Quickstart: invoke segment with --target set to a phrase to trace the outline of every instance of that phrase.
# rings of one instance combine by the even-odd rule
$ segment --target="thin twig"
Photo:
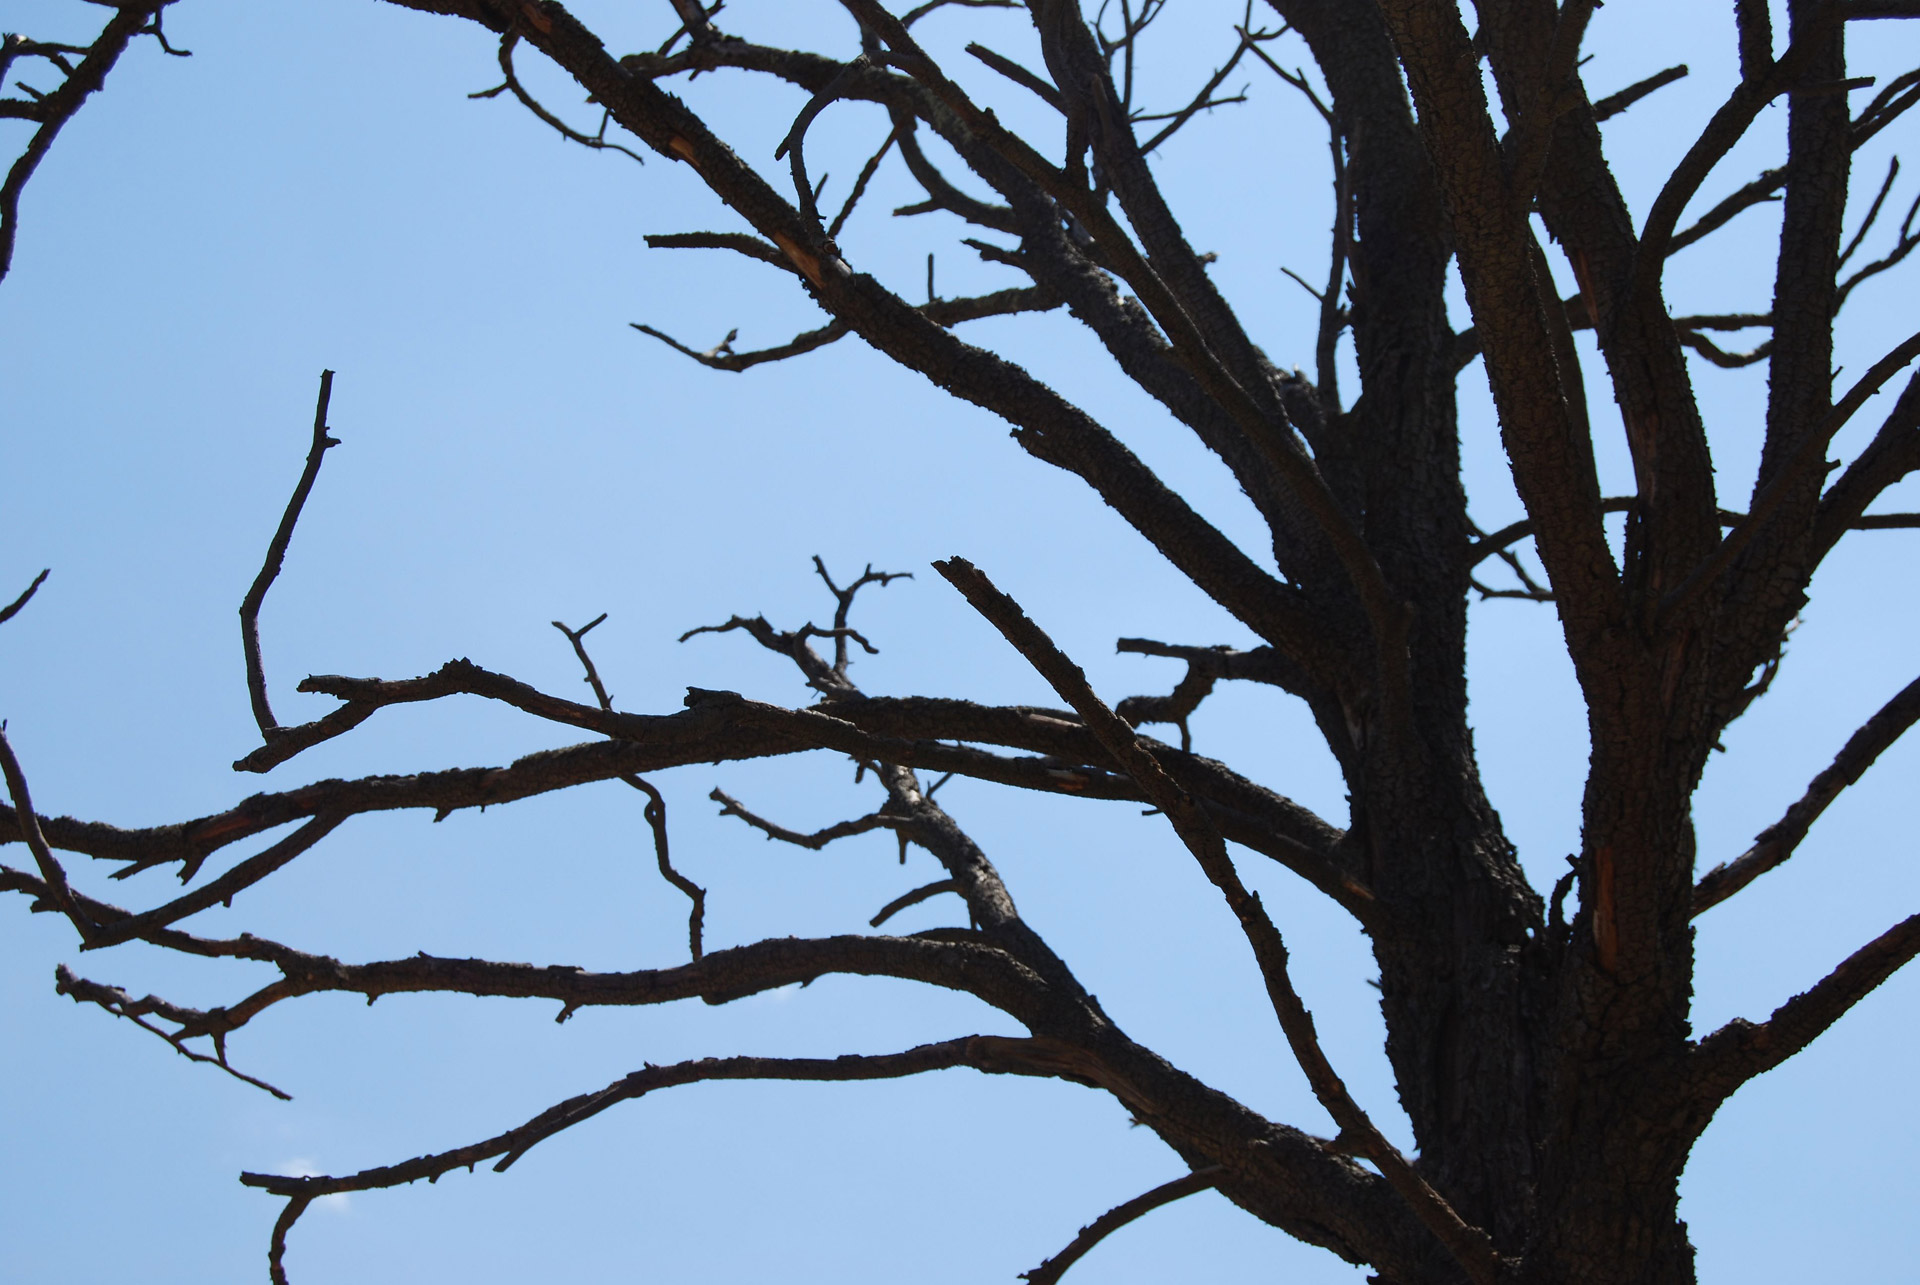
[[[227,1060],[225,1045],[226,1028],[217,1009],[212,1013],[182,1008],[151,995],[135,1001],[126,990],[79,978],[63,965],[56,967],[56,993],[68,996],[77,1003],[90,1003],[164,1040],[175,1052],[193,1062],[214,1066],[237,1080],[264,1091],[281,1101],[291,1101],[293,1096],[266,1081],[236,1069]],[[214,1053],[210,1055],[188,1047],[186,1040],[207,1036],[213,1043]],[[177,1024],[179,1029],[169,1032],[147,1020],[149,1014]]]
[[[513,62],[513,50],[520,37],[517,31],[508,31],[501,39],[498,52],[498,61],[504,77],[503,84],[494,88],[469,94],[468,99],[490,99],[508,90],[533,114],[568,140],[593,150],[610,150],[623,154],[644,166],[645,160],[642,155],[620,144],[607,141],[603,136],[610,118],[604,115],[599,135],[587,135],[571,127],[537,101],[518,79]]]
[[[1878,757],[1920,719],[1920,678],[1892,698],[1850,737],[1832,763],[1813,778],[1804,795],[1789,807],[1780,820],[1757,835],[1754,845],[1733,861],[1719,865],[1700,878],[1694,890],[1692,913],[1696,916],[1733,895],[1757,878],[1787,861],[1818,818],[1843,790],[1857,782]]]
[[[266,688],[257,618],[267,593],[280,572],[296,524],[317,477],[325,452],[340,442],[329,435],[327,421],[334,371],[322,370],[316,406],[311,444],[305,466],[269,546],[261,569],[240,606],[240,615],[248,690],[255,719],[264,741],[273,743],[283,732],[271,709]]]
[[[63,867],[54,856],[43,834],[24,773],[6,736],[6,724],[0,721],[0,773],[4,776],[14,808],[15,819],[42,875],[50,903],[72,923],[84,943],[93,940],[97,931],[95,925],[76,903]]]
[[[715,788],[708,797],[722,805],[720,815],[735,817],[774,840],[817,851],[838,840],[882,829],[897,829],[905,824],[905,819],[878,812],[849,821],[840,822],[811,833],[804,833],[781,826],[754,813],[722,790]]]
[[[927,884],[908,892],[888,903],[869,921],[870,926],[878,928],[898,912],[942,894],[949,893],[964,895],[964,891],[957,880],[949,878]],[[929,790],[924,793],[929,796],[933,791]]]
[[[1208,1166],[1154,1188],[1112,1209],[1081,1229],[1069,1244],[1038,1267],[1021,1275],[1031,1285],[1055,1285],[1065,1271],[1103,1239],[1125,1225],[1166,1204],[1215,1186],[1222,1171],[1221,1166]]]
[[[827,229],[827,236],[830,240],[838,237],[883,161],[897,141],[898,131],[897,127],[890,131],[882,145],[863,166],[843,206]]]
[[[648,801],[642,812],[652,834],[658,869],[663,878],[688,898],[691,904],[688,929],[691,958],[697,961],[703,956],[703,937],[705,890],[678,871],[671,863],[665,799],[657,788],[638,774],[624,773],[616,778],[645,795]],[[612,699],[584,643],[584,636],[608,618],[605,612],[576,630],[557,620],[550,622],[568,639],[585,672],[584,681],[589,684],[601,710],[612,712]],[[570,1010],[563,1010],[563,1020]]]

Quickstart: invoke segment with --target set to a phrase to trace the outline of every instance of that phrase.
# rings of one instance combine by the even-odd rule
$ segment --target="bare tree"
[[[784,629],[756,615],[718,624],[793,662],[816,699],[797,709],[698,688],[671,714],[617,709],[587,646],[596,625],[557,622],[595,697],[576,703],[463,660],[411,679],[309,676],[298,687],[342,702],[325,718],[286,727],[273,714],[256,622],[328,449],[331,373],[322,376],[306,467],[240,613],[249,697],[263,742],[234,767],[265,772],[401,703],[485,697],[592,737],[497,768],[319,782],[174,825],[137,830],[34,813],[27,772],[0,735],[9,796],[0,841],[25,845],[33,869],[0,868],[0,885],[69,920],[85,951],[131,942],[274,969],[272,983],[204,1011],[59,971],[59,990],[155,1033],[186,1055],[279,1094],[229,1061],[231,1037],[264,1011],[311,994],[436,992],[545,999],[562,1008],[728,1001],[831,974],[899,978],[967,994],[1014,1018],[1026,1036],[967,1035],[886,1055],[715,1058],[643,1068],[474,1144],[345,1175],[242,1177],[285,1201],[269,1242],[272,1279],[284,1282],[288,1233],[313,1201],[517,1158],[614,1104],[678,1084],[731,1079],[870,1080],[955,1068],[1065,1080],[1111,1096],[1177,1153],[1189,1172],[1099,1218],[1026,1278],[1053,1282],[1097,1239],[1165,1202],[1211,1187],[1257,1218],[1395,1282],[1685,1282],[1695,1274],[1676,1189],[1693,1144],[1733,1092],[1804,1048],[1920,950],[1920,914],[1899,921],[1765,1017],[1693,1036],[1694,920],[1791,857],[1818,816],[1920,717],[1920,680],[1890,698],[1749,850],[1697,875],[1692,798],[1724,730],[1768,690],[1815,573],[1849,532],[1920,525],[1920,515],[1867,512],[1920,462],[1920,377],[1909,379],[1863,451],[1831,462],[1835,436],[1920,355],[1920,333],[1900,340],[1836,394],[1833,326],[1851,292],[1920,245],[1911,208],[1890,239],[1878,232],[1897,174],[1849,221],[1852,153],[1920,102],[1920,69],[1872,87],[1848,75],[1849,26],[1920,15],[1908,0],[1786,0],[1780,36],[1766,0],[1736,0],[1727,27],[1743,76],[1639,219],[1630,214],[1596,126],[1685,73],[1684,66],[1600,97],[1581,78],[1590,0],[1484,0],[1472,31],[1457,6],[1432,0],[1278,0],[1246,14],[1217,73],[1169,110],[1136,99],[1136,59],[1166,0],[1030,4],[1035,63],[970,43],[974,65],[1032,92],[1058,120],[1046,138],[1013,133],[915,39],[914,24],[941,6],[1017,8],[1007,0],[934,0],[904,14],[850,0],[859,46],[829,54],[766,46],[719,26],[720,9],[674,0],[655,49],[618,56],[555,0],[395,0],[498,35],[500,87],[574,143],[685,164],[749,230],[650,236],[654,247],[732,251],[786,274],[831,320],[769,350],[702,349],[641,326],[703,366],[734,372],[853,336],[1005,422],[1026,452],[1079,478],[1185,577],[1264,642],[1244,651],[1179,640],[1122,639],[1121,649],[1187,663],[1172,693],[1106,702],[1037,622],[964,558],[934,566],[1058,694],[1055,709],[865,693],[851,679],[857,597],[896,573],[819,574],[834,606],[830,625]],[[352,963],[260,936],[196,936],[184,922],[267,879],[354,815],[401,808],[447,813],[615,779],[640,792],[661,876],[687,898],[687,963],[622,973],[425,956]],[[935,798],[953,773],[1030,791],[1143,803],[1168,826],[1239,925],[1281,1031],[1338,1132],[1329,1140],[1268,1119],[1129,1038],[1020,914],[993,863]],[[776,840],[812,847],[879,830],[934,856],[945,875],[879,909],[872,928],[921,900],[958,897],[964,927],[709,946],[703,890],[674,865],[659,770],[822,750],[848,755],[881,795],[870,814],[803,834],[716,790],[723,811]],[[1328,132],[1337,210],[1310,377],[1270,362],[1211,279],[1149,163],[1163,141],[1226,102],[1237,71],[1285,80]],[[1475,593],[1552,604],[1585,702],[1592,752],[1580,852],[1551,890],[1530,886],[1481,786],[1466,714],[1466,607]],[[1240,549],[1089,414],[1011,360],[954,334],[963,321],[1062,307],[1093,333],[1119,370],[1223,461],[1267,524],[1271,550]],[[1274,923],[1236,866],[1276,861],[1353,917],[1374,949],[1390,1059],[1418,1154],[1392,1145],[1324,1053]],[[1277,687],[1310,708],[1352,796],[1344,829],[1192,748],[1186,720],[1226,681]],[[976,298],[940,298],[930,257],[924,304],[861,271],[837,241],[879,166],[898,160],[926,193],[903,213],[944,210],[978,230],[965,244],[1020,283]],[[166,0],[130,0],[87,47],[8,37],[0,65],[33,62],[58,82],[0,107],[36,127],[0,192],[0,270],[13,249],[22,188],[57,134],[138,35],[159,39]],[[1661,285],[1668,258],[1772,200],[1782,204],[1772,307],[1764,314],[1672,315]],[[665,86],[719,71],[770,77],[809,94],[769,175],[748,164]],[[1759,480],[1737,509],[1723,505],[1687,353],[1721,366],[1765,365],[1769,378]],[[1455,384],[1483,360],[1525,519],[1491,533],[1473,525],[1461,479]],[[891,125],[836,212],[805,159],[809,126],[845,100],[879,104]],[[1783,97],[1790,121],[1780,163],[1688,221],[1707,176]],[[172,867],[187,891],[140,911],[109,904],[70,881],[61,852],[117,864],[116,877]],[[1610,387],[1634,464],[1633,494],[1601,493],[1586,380]],[[572,125],[535,98],[515,69],[529,46],[579,84],[601,119]],[[202,868],[230,844],[297,822],[295,830],[208,878]],[[1303,40],[1318,70],[1291,71],[1270,52],[1284,32]],[[1445,296],[1456,265],[1472,323],[1456,331]],[[1585,371],[1574,334],[1588,329],[1605,369]],[[1767,337],[1742,353],[1714,338],[1750,329]],[[1339,388],[1348,351],[1358,394]]]

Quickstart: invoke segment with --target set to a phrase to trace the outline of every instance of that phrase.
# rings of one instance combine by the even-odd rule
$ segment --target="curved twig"
[[[1054,1285],[1068,1269],[1103,1239],[1127,1224],[1164,1205],[1215,1186],[1222,1171],[1221,1166],[1208,1166],[1154,1188],[1112,1209],[1081,1229],[1068,1245],[1034,1269],[1020,1275],[1031,1285]]]
[[[933,882],[912,890],[888,903],[869,922],[870,927],[878,928],[898,912],[942,894],[951,893],[964,895],[962,887],[957,880],[949,878]]]
[[[267,593],[280,572],[299,516],[316,480],[325,452],[340,442],[329,434],[327,421],[334,371],[322,370],[316,405],[311,446],[301,475],[270,543],[261,569],[239,606],[248,691],[254,715],[263,739],[271,745],[284,734],[271,709],[266,688],[257,619]]]
[[[691,958],[696,961],[702,958],[705,890],[682,874],[673,865],[670,858],[665,799],[658,789],[637,774],[623,773],[617,779],[648,797],[643,812],[652,834],[658,869],[663,878],[688,898],[691,904],[688,932]],[[584,680],[590,685],[602,710],[611,712],[612,700],[584,643],[584,636],[608,618],[605,612],[577,630],[556,621],[550,622],[568,639],[585,671]]]
[[[646,160],[642,155],[620,144],[607,141],[603,136],[611,115],[604,115],[599,135],[589,136],[569,126],[537,101],[518,79],[512,60],[513,49],[521,37],[517,31],[510,30],[501,37],[498,54],[498,61],[504,76],[503,84],[494,88],[469,94],[468,99],[490,99],[508,90],[533,114],[568,140],[593,150],[610,150],[618,152],[644,165]]]

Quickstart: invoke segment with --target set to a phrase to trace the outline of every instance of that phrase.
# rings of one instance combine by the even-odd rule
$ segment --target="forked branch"
[[[590,136],[570,126],[534,98],[518,78],[513,61],[513,51],[520,38],[517,32],[509,31],[502,37],[498,52],[498,62],[504,77],[503,83],[497,87],[469,94],[470,99],[490,99],[509,91],[535,116],[569,141],[593,150],[607,150],[617,152],[645,165],[644,157],[623,145],[606,140],[605,133],[612,115],[604,112],[598,132]]]
[[[258,1088],[283,1101],[291,1099],[292,1095],[257,1077],[241,1072],[228,1062],[225,1044],[226,1031],[217,1014],[181,1007],[152,995],[136,1000],[125,990],[77,977],[62,964],[56,968],[56,991],[80,1003],[90,1003],[159,1037],[189,1061],[215,1066],[238,1080]],[[215,1050],[209,1055],[188,1046],[188,1040],[209,1036]],[[171,1032],[154,1023],[155,1019],[175,1024]]]
[[[1312,1018],[1290,981],[1287,947],[1257,898],[1240,881],[1220,835],[1196,800],[1168,775],[1132,728],[1097,697],[1083,673],[1019,607],[971,563],[955,558],[933,564],[1082,717],[1082,721],[1168,820],[1234,913],[1261,969],[1273,1008],[1294,1055],[1318,1098],[1341,1129],[1336,1142],[1347,1151],[1367,1157],[1478,1285],[1494,1285],[1504,1267],[1485,1232],[1466,1223],[1389,1142],[1353,1098],[1321,1049]]]
[[[167,44],[161,28],[161,13],[172,0],[117,0],[111,6],[115,11],[92,44],[84,48],[37,42],[9,34],[0,56],[0,73],[19,56],[44,58],[64,75],[60,84],[49,92],[32,94],[30,100],[0,99],[0,116],[32,121],[38,126],[0,184],[0,280],[8,274],[17,237],[19,204],[24,188],[66,124],[76,115],[89,96],[103,88],[107,76],[131,42],[139,35],[152,34],[166,52],[185,56]],[[69,60],[67,54],[82,54],[77,63]]]
[[[872,813],[854,820],[838,823],[810,833],[795,831],[755,814],[722,790],[715,788],[708,797],[721,804],[720,815],[736,817],[767,836],[768,840],[783,842],[818,852],[837,840],[880,830],[896,830],[906,824],[905,819],[880,812]]]

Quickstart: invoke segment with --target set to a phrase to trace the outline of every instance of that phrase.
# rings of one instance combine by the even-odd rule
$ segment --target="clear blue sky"
[[[869,691],[1054,701],[925,564],[960,552],[1020,597],[1112,698],[1170,687],[1178,665],[1112,654],[1119,635],[1198,643],[1249,641],[1070,478],[1026,458],[995,419],[952,401],[853,342],[740,377],[702,370],[626,325],[643,320],[705,348],[737,325],[742,348],[781,341],[819,316],[781,274],[725,255],[646,250],[642,233],[734,227],[680,168],[567,147],[507,99],[466,100],[497,81],[491,37],[471,26],[372,4],[183,0],[167,19],[184,61],[137,44],[28,189],[14,274],[0,286],[0,599],[51,565],[41,597],[0,632],[0,708],[43,810],[136,825],[182,819],[311,779],[499,762],[572,737],[478,701],[399,708],[259,781],[226,767],[253,744],[234,614],[302,461],[318,370],[336,368],[333,451],[263,620],[269,680],[286,721],[330,707],[291,689],[308,672],[412,676],[461,655],[560,693],[579,692],[573,658],[548,622],[611,614],[592,641],[621,707],[666,712],[689,684],[801,703],[797,676],[737,635],[673,642],[688,627],[761,610],[786,627],[829,614],[807,558],[918,573],[864,600],[856,621],[883,649],[854,671]],[[13,902],[0,935],[0,1279],[65,1284],[259,1281],[276,1202],[237,1185],[242,1168],[345,1172],[481,1138],[640,1064],[709,1054],[877,1052],[1007,1024],[970,1001],[897,983],[832,979],[729,1006],[584,1013],[556,1027],[550,1005],[419,997],[289,1004],[234,1039],[234,1061],[297,1095],[279,1104],[52,990],[53,965],[203,1007],[239,998],[258,978],[130,947],[82,957],[65,926]],[[1181,1172],[1177,1157],[1090,1090],[960,1072],[877,1086],[704,1085],[645,1099],[540,1147],[516,1167],[316,1208],[294,1234],[296,1281],[1013,1281],[1103,1209]],[[275,879],[196,923],[359,959],[429,952],[615,968],[679,962],[684,903],[654,875],[634,794],[612,784],[472,815],[360,817]],[[1327,1127],[1273,1027],[1232,921],[1161,824],[1126,807],[1034,798],[958,781],[942,797],[1002,868],[1021,906],[1133,1036],[1280,1120]],[[1914,1074],[1920,974],[1888,983],[1811,1051],[1742,1092],[1704,1138],[1684,1185],[1703,1282],[1900,1279],[1920,1252]],[[1775,692],[1734,729],[1699,798],[1702,860],[1735,856],[1915,668],[1914,533],[1866,533],[1822,575]],[[1697,1025],[1762,1014],[1920,903],[1910,807],[1920,746],[1906,744],[1828,814],[1796,860],[1702,922]],[[705,800],[716,783],[782,822],[811,828],[872,807],[844,763],[821,757],[663,773],[680,866],[710,889],[709,942],[851,930],[930,868],[874,835],[816,853],[766,844]],[[1158,164],[1188,229],[1277,361],[1311,364],[1311,301],[1278,270],[1325,271],[1325,139],[1288,89],[1252,75],[1253,101],[1191,127]],[[1499,601],[1474,609],[1473,718],[1493,799],[1540,882],[1576,847],[1585,732],[1549,609]],[[1679,61],[1694,73],[1606,128],[1638,210],[1727,88],[1734,41],[1719,7],[1614,0],[1596,18],[1588,83],[1605,93]],[[1191,1279],[1331,1285],[1359,1274],[1203,1194],[1134,1225],[1074,1269],[1080,1285]],[[1048,374],[1256,552],[1256,521],[1227,478],[1061,317],[976,323],[968,332]],[[1247,861],[1282,925],[1332,1057],[1379,1120],[1395,1120],[1364,942],[1302,883]],[[1267,689],[1231,689],[1203,708],[1195,743],[1339,821],[1341,786],[1301,710]],[[946,296],[1011,283],[958,245],[956,224],[885,217],[911,190],[890,166],[843,238],[855,263],[917,295],[931,248]],[[1686,311],[1764,310],[1772,283],[1765,210],[1675,263],[1669,294]],[[1764,374],[1699,369],[1729,505],[1742,502],[1757,446]],[[736,81],[705,77],[685,91],[748,159],[767,165],[798,102]],[[1237,6],[1184,0],[1170,11],[1151,87],[1172,101],[1229,48]],[[1474,515],[1489,528],[1518,516],[1477,366],[1462,399]],[[1855,371],[1912,326],[1911,276],[1863,288],[1842,325],[1842,360]],[[838,6],[735,0],[731,28],[840,53],[852,42]],[[835,205],[885,121],[844,105],[815,125],[808,157]],[[581,8],[617,48],[658,43],[664,3]],[[82,4],[13,0],[3,25],[71,39],[99,14]],[[1882,23],[1856,32],[1856,64],[1887,75],[1920,61],[1920,41]],[[1024,18],[957,11],[927,29],[1021,52]],[[1773,160],[1780,109],[1708,186],[1722,193]],[[1592,374],[1610,492],[1627,482],[1609,399]],[[82,869],[83,886],[143,905],[166,896],[165,874],[114,886]],[[1867,195],[1908,124],[1859,158]],[[949,921],[938,899],[895,921],[910,930]],[[529,67],[556,105],[591,110]],[[1011,114],[1019,96],[966,72]]]

